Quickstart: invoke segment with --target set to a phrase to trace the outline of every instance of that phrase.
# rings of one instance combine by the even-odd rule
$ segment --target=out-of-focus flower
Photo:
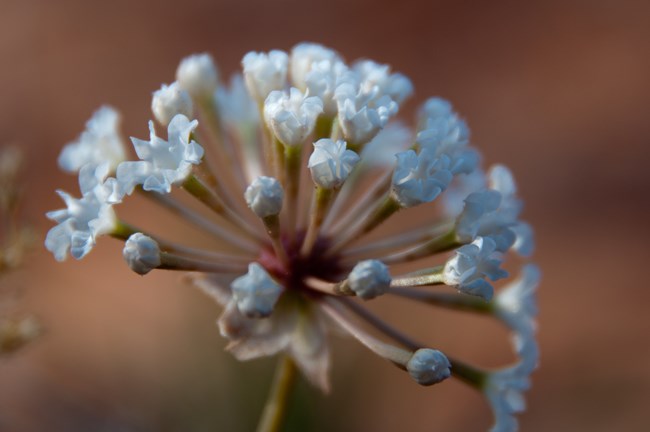
[[[177,81],[168,86],[163,84],[161,88],[153,93],[151,108],[155,118],[162,125],[166,127],[177,114],[181,114],[187,117],[193,117],[193,104],[189,93],[181,88]]]
[[[18,350],[28,344],[42,334],[43,330],[41,324],[35,317],[30,315],[22,317],[0,317],[0,355],[5,355],[10,354]]]
[[[211,97],[217,87],[218,81],[218,71],[212,57],[207,53],[191,55],[187,57],[180,63],[176,72],[176,78],[180,88],[190,93],[194,97],[199,98]]]
[[[20,207],[23,197],[23,190],[21,182],[21,172],[23,168],[23,153],[17,146],[1,146],[0,151],[0,222],[0,274],[0,278],[10,271],[15,270],[25,264],[25,257],[33,245],[35,236],[31,227],[23,219]],[[12,297],[13,293],[7,289],[5,282],[0,282],[0,356],[11,354],[28,344],[39,336],[43,332],[41,322],[33,315],[18,314],[8,306],[15,301]]]
[[[84,165],[90,163],[97,165],[108,161],[111,171],[115,169],[119,163],[126,159],[126,153],[125,146],[119,132],[120,114],[110,106],[103,106],[97,110],[86,124],[86,129],[77,140],[65,146],[58,159],[59,167],[68,172],[77,172]]]

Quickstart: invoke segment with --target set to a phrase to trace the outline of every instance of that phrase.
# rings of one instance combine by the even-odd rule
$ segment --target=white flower
[[[519,325],[522,320],[526,322],[525,327],[537,315],[536,292],[540,280],[541,274],[538,267],[532,264],[522,267],[522,272],[520,277],[513,281],[500,292],[495,299],[495,303],[499,316],[507,322],[513,330],[523,327]]]
[[[250,318],[256,318],[267,317],[271,314],[276,303],[283,291],[283,287],[273,280],[263,267],[256,263],[250,263],[247,274],[236,279],[231,283],[231,287],[234,299],[240,312]]]
[[[522,393],[530,388],[530,382],[527,374],[515,367],[501,370],[489,373],[484,388],[484,392],[491,406],[495,419],[495,423],[490,430],[492,432],[513,432],[518,430],[518,423],[514,415],[525,410],[526,406]]]
[[[295,88],[291,88],[288,94],[281,91],[272,91],[268,96],[264,104],[264,116],[267,124],[274,133],[277,138],[284,144],[290,146],[296,146],[305,142],[314,129],[318,115],[322,112],[322,101],[316,97],[308,97]]]
[[[520,360],[518,367],[528,374],[536,368],[539,358],[539,352],[535,338],[536,325],[535,320],[537,313],[536,292],[540,279],[540,272],[537,266],[530,264],[523,267],[520,276],[499,292],[494,301],[496,315],[514,332],[513,339],[513,344]]]
[[[346,140],[356,145],[362,145],[369,141],[385,126],[389,119],[397,113],[399,105],[386,95],[381,95],[378,87],[374,87],[368,92],[364,92],[357,80],[343,80],[334,91],[338,109],[338,119]]]
[[[312,304],[303,302],[299,299],[285,294],[278,300],[272,315],[265,319],[249,318],[240,311],[227,282],[215,275],[194,278],[192,282],[226,308],[218,321],[221,334],[230,341],[227,348],[238,359],[243,361],[277,354],[283,352],[289,355],[308,379],[323,390],[328,392],[329,386],[328,374],[330,363],[329,351],[326,337],[326,327],[324,318],[319,308]]]
[[[260,176],[255,179],[247,188],[244,195],[247,204],[258,217],[263,218],[279,214],[283,205],[284,192],[279,181],[272,177]]]
[[[336,88],[342,78],[348,71],[347,66],[340,61],[330,60],[323,60],[318,62],[313,63],[311,70],[306,76],[305,83],[306,88],[309,95],[318,97],[323,101],[324,113],[327,117],[333,118],[337,115],[338,107],[335,97]]]
[[[217,106],[222,120],[228,124],[240,127],[255,127],[259,121],[259,111],[257,106],[249,95],[244,83],[242,74],[234,74],[231,78],[229,87],[223,86],[219,86],[215,94]]]
[[[211,97],[218,85],[218,70],[211,56],[206,53],[190,55],[183,59],[179,65],[176,72],[176,78],[181,88],[185,90],[194,97]]]
[[[123,249],[123,257],[131,269],[140,275],[144,275],[161,265],[161,258],[159,245],[155,240],[141,233],[135,233],[128,238]]]
[[[464,242],[471,242],[479,235],[486,236],[498,232],[511,225],[511,220],[500,218],[497,212],[502,200],[501,195],[498,191],[489,189],[471,193],[464,199],[464,207],[456,222],[456,232],[459,239]]]
[[[330,359],[326,334],[331,325],[353,337],[373,353],[401,368],[421,385],[431,385],[453,376],[485,393],[497,416],[496,430],[512,430],[517,426],[513,414],[523,408],[522,393],[540,357],[536,340],[535,291],[540,274],[535,267],[525,267],[520,279],[505,287],[491,303],[464,295],[441,293],[431,286],[447,283],[460,292],[490,300],[494,290],[490,282],[508,275],[499,267],[510,247],[522,255],[532,251],[532,229],[518,218],[522,209],[510,171],[498,165],[484,175],[477,151],[470,146],[468,126],[447,101],[439,98],[428,99],[419,111],[414,130],[392,120],[414,89],[409,79],[372,60],[358,61],[350,68],[335,51],[316,44],[298,44],[289,58],[285,52],[249,53],[242,59],[243,74],[234,76],[229,87],[220,87],[215,62],[206,54],[185,58],[177,70],[177,82],[156,92],[151,103],[155,118],[167,126],[167,138],[158,138],[150,121],[150,140],[132,139],[139,160],[98,164],[107,154],[85,144],[102,135],[119,142],[115,122],[93,118],[76,149],[68,150],[67,166],[79,168],[80,200],[60,191],[67,208],[47,214],[59,224],[49,231],[45,244],[57,259],[84,257],[103,233],[123,240],[133,232],[129,223],[118,220],[111,207],[137,188],[143,193],[169,193],[174,185],[182,187],[171,196],[154,196],[154,203],[207,234],[193,246],[137,233],[127,239],[122,253],[130,268],[141,275],[157,269],[191,272],[190,279],[225,307],[218,321],[220,332],[229,342],[227,349],[240,361],[283,353],[282,370],[294,363],[312,383],[327,391]],[[495,372],[486,371],[426,347],[375,315],[366,300],[398,296],[429,305],[475,312],[507,325],[517,362]],[[190,116],[192,103],[200,109],[217,142],[210,167],[199,170],[205,148],[193,141],[198,122]],[[451,194],[440,211],[429,214],[409,208],[438,199]],[[315,140],[308,162],[301,149]],[[388,265],[406,273],[392,280]],[[184,197],[207,205],[196,210]],[[261,223],[247,211],[242,198]],[[304,183],[310,174],[315,185]]]
[[[360,76],[363,88],[368,91],[374,87],[378,87],[382,95],[388,95],[392,100],[401,105],[413,92],[413,86],[410,80],[404,75],[398,73],[390,74],[390,66],[377,63],[371,60],[363,60],[355,63],[353,67],[354,71]]]
[[[424,148],[418,155],[412,150],[396,153],[397,163],[392,180],[392,189],[395,197],[402,207],[412,207],[427,202],[433,201],[442,191],[446,189],[453,176],[448,168],[449,160],[444,157],[436,157],[434,153]]]
[[[285,52],[277,50],[273,50],[268,53],[264,53],[250,52],[244,56],[242,63],[245,82],[249,93],[251,97],[259,102],[263,102],[272,91],[284,89],[286,83],[288,64],[288,56]]]
[[[451,376],[450,363],[446,356],[441,351],[425,348],[416,351],[407,364],[407,369],[412,378],[420,384],[426,386],[436,384],[450,377]]]
[[[472,193],[486,189],[487,180],[484,171],[478,168],[471,173],[466,175],[456,176],[446,191],[442,196],[442,204],[445,214],[450,217],[456,219],[462,212],[465,205],[465,199]]]
[[[358,263],[353,269],[347,279],[351,290],[359,297],[365,300],[368,300],[384,294],[388,291],[392,279],[386,266],[381,261],[375,260],[366,260]]]
[[[104,180],[109,170],[109,166],[107,162],[98,167],[88,164],[81,168],[79,179],[82,199],[77,199],[63,191],[57,191],[65,203],[67,208],[46,213],[48,218],[59,224],[50,229],[46,237],[45,244],[46,248],[54,254],[56,260],[61,261],[66,259],[68,252],[76,259],[80,259],[90,252],[98,236],[112,232],[117,227],[117,219],[109,199],[114,196],[116,184],[114,179]]]
[[[162,193],[170,193],[172,185],[177,185],[183,182],[190,174],[192,165],[200,163],[204,152],[203,148],[194,141],[190,141],[190,135],[199,123],[195,120],[190,122],[188,118],[181,114],[177,114],[168,125],[168,142],[156,136],[153,122],[149,122],[150,136],[150,141],[131,138],[136,152],[141,161],[129,161],[121,163],[117,169],[117,177],[121,190],[128,194],[132,193],[135,185],[142,185],[144,190]]]
[[[510,229],[515,233],[515,241],[511,248],[524,257],[531,257],[535,249],[534,232],[530,224],[520,221]]]
[[[496,212],[505,226],[505,221],[509,222],[508,228],[502,229],[500,233],[495,233],[496,236],[503,237],[499,246],[502,251],[512,246],[520,254],[524,256],[530,256],[534,249],[534,242],[532,230],[529,225],[523,222],[518,219],[523,207],[523,203],[517,196],[516,184],[512,175],[509,169],[502,165],[493,165],[488,173],[488,182],[490,188],[501,193],[502,199],[500,206]],[[499,245],[499,239],[496,240]]]
[[[443,273],[444,283],[448,285],[456,286],[461,292],[483,298],[487,301],[491,300],[493,293],[493,286],[483,278],[487,277],[494,281],[507,276],[507,272],[499,268],[501,261],[494,253],[496,249],[496,243],[490,238],[477,237],[472,243],[462,246],[455,251],[455,255],[446,262]]]
[[[346,149],[346,144],[343,140],[335,141],[325,138],[314,143],[314,150],[309,159],[308,166],[314,183],[325,189],[332,189],[339,188],[345,181],[360,159],[358,155],[354,152]]]
[[[517,250],[521,255],[531,254],[534,247],[532,231],[528,229],[527,225],[518,219],[522,209],[522,203],[516,196],[516,187],[510,171],[502,165],[494,165],[488,173],[488,184],[490,189],[472,193],[465,199],[465,206],[457,221],[456,230],[458,237],[461,241],[468,242],[472,240],[478,235],[491,238],[495,241],[498,251],[505,252],[517,242]]]
[[[192,117],[193,113],[193,104],[189,93],[181,88],[177,81],[168,86],[163,84],[161,88],[153,93],[151,108],[156,120],[161,124],[166,127],[174,116],[181,113],[187,117]]]
[[[393,165],[395,161],[395,154],[404,151],[412,142],[412,134],[411,130],[398,121],[387,125],[370,141],[364,147],[361,156],[365,166],[375,167],[379,168],[381,167],[385,168]]]
[[[66,145],[59,156],[58,163],[60,168],[68,172],[76,172],[87,163],[98,165],[104,162],[108,162],[111,170],[115,169],[119,163],[125,160],[126,154],[125,148],[119,133],[120,114],[109,106],[103,106],[97,110],[86,124],[86,129],[76,141]]]
[[[307,76],[312,70],[314,63],[319,63],[325,61],[332,63],[342,63],[341,57],[333,50],[316,43],[301,43],[293,47],[291,54],[291,66],[290,64],[292,82],[294,86],[304,91],[306,87]]]
[[[465,124],[452,109],[451,104],[440,98],[431,98],[422,106],[420,117],[421,126],[416,138],[417,144],[422,148],[429,148],[435,151],[437,155],[447,155],[450,159],[450,171],[454,174],[469,174],[477,168],[479,161],[478,152],[467,146],[469,142],[469,130]]]

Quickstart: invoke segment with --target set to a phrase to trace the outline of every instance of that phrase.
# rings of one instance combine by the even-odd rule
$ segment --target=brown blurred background
[[[487,163],[504,162],[512,168],[526,202],[525,218],[536,227],[538,247],[535,259],[542,267],[540,334],[542,358],[521,424],[524,431],[650,431],[647,409],[650,404],[650,291],[642,278],[648,257],[650,107],[650,1],[507,1],[273,1],[193,0],[184,2],[56,0],[0,0],[0,144],[16,143],[27,151],[25,215],[43,237],[51,225],[42,214],[61,205],[54,188],[77,192],[76,180],[59,172],[55,160],[62,145],[77,137],[93,110],[107,102],[124,113],[123,133],[146,138],[151,92],[172,81],[178,60],[190,53],[208,51],[216,57],[223,76],[230,76],[247,50],[289,49],[300,40],[317,41],[339,50],[349,61],[362,56],[388,63],[411,78],[417,90],[409,109],[433,94],[449,98],[467,119]],[[118,243],[106,238],[84,261],[59,264],[38,244],[25,267],[1,279],[2,286],[21,293],[16,310],[36,313],[47,329],[46,336],[0,363],[0,431],[245,431],[253,428],[267,389],[274,360],[240,364],[223,351],[224,343],[213,324],[220,309],[201,294],[179,285],[175,275],[165,273],[139,278],[123,266]],[[456,381],[424,389],[350,340],[334,341],[333,394],[324,398],[302,385],[292,420],[296,430],[466,431],[487,429],[491,414],[480,396]],[[417,321],[404,321],[410,304],[385,311],[392,320],[469,359],[497,363],[494,351],[508,353],[505,338],[485,338],[477,327],[422,308]]]

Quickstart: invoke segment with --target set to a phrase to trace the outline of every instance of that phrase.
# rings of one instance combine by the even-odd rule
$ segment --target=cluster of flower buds
[[[483,172],[478,151],[471,145],[468,126],[445,99],[429,98],[419,110],[412,129],[394,119],[414,90],[409,78],[369,59],[348,64],[337,51],[312,43],[302,43],[287,52],[247,53],[242,60],[243,72],[222,85],[217,68],[209,54],[192,55],[181,62],[174,82],[154,92],[151,106],[155,119],[168,135],[161,139],[150,121],[150,140],[131,138],[138,160],[128,162],[116,111],[106,106],[97,111],[78,140],[65,147],[58,162],[64,170],[79,172],[81,199],[59,191],[68,208],[47,214],[57,224],[47,235],[46,246],[58,260],[85,257],[102,234],[125,240],[124,259],[140,275],[156,269],[192,271],[192,282],[215,298],[225,309],[218,322],[222,335],[230,340],[228,348],[241,361],[285,352],[312,383],[327,390],[330,359],[327,335],[331,320],[376,354],[405,370],[418,384],[432,385],[453,376],[484,392],[495,413],[495,431],[516,429],[515,413],[523,409],[521,393],[528,387],[528,377],[537,364],[538,352],[535,337],[535,292],[540,274],[534,265],[523,266],[522,277],[495,291],[492,282],[509,276],[500,266],[512,248],[521,258],[529,256],[533,250],[532,229],[519,218],[522,208],[510,170],[498,164]],[[386,295],[403,297],[427,304],[492,316],[511,329],[517,362],[495,371],[479,368],[412,339],[368,310],[363,303]],[[134,194],[142,194],[216,239],[211,249],[175,243],[145,229],[138,229],[117,217],[113,207]],[[387,235],[397,213],[441,214],[440,218],[401,219],[400,232]],[[170,193],[179,188],[201,205],[193,207]]]

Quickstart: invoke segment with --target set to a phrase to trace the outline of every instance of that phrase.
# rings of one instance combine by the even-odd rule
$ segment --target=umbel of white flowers
[[[186,57],[177,68],[175,81],[153,92],[151,110],[162,136],[153,121],[149,123],[149,140],[131,138],[136,158],[130,159],[119,126],[120,114],[106,105],[94,113],[79,138],[64,147],[58,162],[63,171],[79,173],[80,199],[59,190],[66,207],[46,214],[57,224],[47,234],[45,245],[60,262],[70,255],[78,260],[88,254],[103,235],[124,241],[123,258],[132,270],[141,275],[163,269],[189,272],[189,281],[210,295],[224,308],[217,324],[235,358],[245,360],[282,353],[292,361],[308,380],[325,391],[329,389],[330,350],[327,337],[332,323],[377,355],[402,369],[420,385],[438,384],[452,376],[483,392],[494,412],[494,431],[511,431],[517,428],[516,414],[524,409],[523,396],[540,355],[536,340],[536,290],[541,272],[532,264],[525,264],[518,279],[496,287],[491,283],[509,276],[500,266],[514,252],[526,259],[534,249],[531,226],[520,219],[523,207],[511,172],[502,164],[483,170],[479,151],[472,145],[468,125],[447,100],[435,96],[424,101],[412,123],[395,117],[414,91],[410,79],[373,60],[362,60],[349,64],[338,52],[314,43],[300,43],[290,51],[250,52],[242,58],[242,71],[224,84],[213,58],[205,53]],[[503,323],[509,330],[517,362],[492,370],[475,366],[407,336],[365,306],[378,297],[401,297],[436,307],[487,315]],[[149,227],[150,218],[142,217],[137,227],[119,217],[114,208],[137,195],[148,197],[153,203],[206,235],[200,246],[169,240],[166,229]]]

